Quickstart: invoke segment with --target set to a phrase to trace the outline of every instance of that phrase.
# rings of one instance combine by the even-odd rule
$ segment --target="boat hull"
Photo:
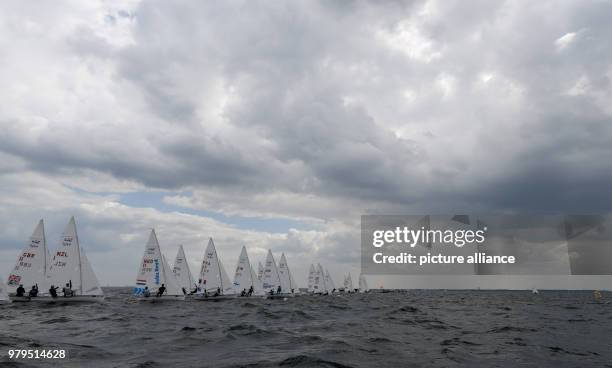
[[[65,297],[59,296],[55,298],[48,296],[41,296],[33,297],[23,296],[25,297],[10,296],[10,300],[15,303],[19,303],[23,302],[30,303],[53,304],[64,304],[87,303],[96,303],[101,302],[105,299],[103,295],[79,295],[71,297]]]
[[[139,302],[152,303],[172,302],[173,301],[184,301],[185,299],[185,295],[164,295],[160,297],[155,296],[145,297],[140,296],[136,298]]]
[[[206,297],[202,295],[196,295],[194,296],[193,296],[192,300],[199,301],[204,301],[213,302],[220,301],[233,300],[239,298],[235,295],[228,295],[212,296],[208,296]]]

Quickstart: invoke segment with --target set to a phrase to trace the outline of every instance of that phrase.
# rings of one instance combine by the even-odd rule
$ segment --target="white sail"
[[[314,292],[314,287],[313,289],[316,271],[315,268],[313,264],[311,264],[310,267],[308,277],[308,283],[307,288],[308,286],[308,292]]]
[[[0,303],[3,303],[9,300],[7,289],[1,276],[0,279]]]
[[[345,277],[344,284],[344,288],[346,292],[353,292],[354,290],[353,288],[351,275],[350,273]]]
[[[264,295],[265,293],[263,289],[262,281],[256,277],[255,276],[254,283],[254,295]],[[256,276],[255,272],[251,266],[251,273]]]
[[[47,250],[43,219],[41,219],[34,230],[30,238],[28,243],[21,253],[14,267],[9,276],[7,283],[7,292],[14,294],[17,288],[21,283],[28,291],[34,285],[38,284],[40,292],[40,294],[46,293],[48,288],[46,284],[47,279],[48,261],[49,256]]]
[[[264,270],[264,268],[260,261],[259,263],[258,261],[258,269],[257,278],[261,281],[263,276]]]
[[[270,290],[274,290],[276,292],[281,283],[277,266],[271,251],[269,249],[266,260],[264,268],[264,272],[262,277],[263,283],[262,287],[263,287],[264,292],[268,293]]]
[[[71,218],[64,231],[62,238],[62,244],[59,249],[55,252],[50,265],[48,273],[48,283],[57,287],[62,287],[69,283],[75,295],[102,295],[102,291],[89,262],[81,250],[74,217]]]
[[[292,276],[284,253],[282,253],[281,258],[278,265],[278,270],[282,292],[287,293],[295,292],[296,286]]]
[[[336,290],[335,284],[332,279],[330,274],[328,270],[326,268],[325,273],[325,282],[328,289],[328,291],[333,291],[335,288]]]
[[[291,269],[289,269],[289,276],[291,288],[292,289],[294,293],[299,293],[299,288],[296,283],[294,279],[293,275],[291,271]]]
[[[362,293],[366,292],[369,290],[367,284],[367,282],[364,275],[362,274],[360,274],[359,279],[359,291]]]
[[[319,293],[324,293],[325,291],[324,275],[323,272],[322,268],[319,263],[315,268],[315,272],[313,282],[313,292],[318,294]]]
[[[320,288],[321,292],[327,292],[331,291],[328,284],[326,279],[324,270],[321,264],[318,264],[317,267],[318,267],[317,274],[320,275]]]
[[[238,261],[235,272],[233,285],[237,293],[241,293],[243,290],[247,293],[252,286],[254,291],[254,293],[258,282],[257,278],[252,268],[250,262],[247,251],[245,246],[243,246]]]
[[[147,286],[150,293],[154,294],[162,284],[166,287],[165,295],[183,295],[182,291],[178,285],[175,278],[161,253],[160,246],[154,229],[152,229],[150,235],[146,244],[145,249],[139,268],[136,280],[136,285],[134,289],[134,295],[142,295]]]
[[[210,238],[206,249],[200,272],[199,287],[199,293],[203,293],[205,291],[210,292],[214,292],[218,289],[221,289],[221,294],[226,295],[233,295],[235,292],[233,285],[228,276],[217,254],[212,238]]]
[[[184,252],[183,245],[180,245],[174,262],[173,268],[173,272],[177,280],[179,287],[183,288],[187,291],[193,290],[195,283],[191,272]]]

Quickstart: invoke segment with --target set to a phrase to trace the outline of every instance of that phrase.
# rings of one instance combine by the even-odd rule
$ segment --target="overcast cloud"
[[[612,3],[607,1],[412,1],[364,2],[360,1],[98,2],[13,2],[0,4],[0,190],[0,270],[5,278],[39,218],[45,217],[51,249],[71,214],[77,216],[80,238],[103,284],[132,284],[149,229],[154,226],[169,260],[173,259],[179,244],[183,243],[192,268],[197,270],[208,236],[213,236],[227,270],[233,270],[241,245],[247,245],[253,259],[263,259],[267,248],[286,253],[300,283],[304,283],[310,261],[326,264],[338,284],[344,272],[359,273],[359,216],[364,213],[445,213],[481,211],[598,212],[612,209],[612,42]]]

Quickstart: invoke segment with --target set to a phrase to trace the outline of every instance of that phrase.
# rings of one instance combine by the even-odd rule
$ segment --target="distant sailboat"
[[[364,275],[362,274],[360,274],[359,279],[359,292],[361,293],[365,293],[369,291],[366,279]]]
[[[179,286],[175,277],[161,252],[160,246],[154,228],[150,233],[140,265],[133,294],[141,300],[154,302],[161,301],[185,300],[185,296]],[[163,284],[166,289],[162,296],[157,296],[158,290]]]
[[[197,285],[193,277],[191,272],[184,252],[183,245],[180,245],[174,262],[173,268],[173,272],[177,280],[179,287],[184,288],[188,293],[194,289]]]
[[[55,253],[51,262],[48,273],[48,283],[57,287],[61,287],[68,284],[73,291],[74,296],[70,297],[58,297],[57,300],[63,302],[96,302],[104,300],[104,295],[92,267],[80,245],[74,217],[71,218],[64,231],[62,239],[62,245]]]
[[[207,246],[199,276],[199,289],[195,299],[200,300],[223,300],[236,297],[233,285],[219,258],[212,238],[210,238]]]
[[[245,246],[243,246],[238,261],[235,272],[233,285],[237,294],[241,296],[254,296],[263,294],[259,285],[259,281],[251,266],[247,251]],[[252,292],[248,291],[252,290]]]
[[[281,289],[283,294],[292,294],[295,292],[296,286],[291,273],[284,253],[282,253],[280,261],[279,260],[278,270],[280,281]]]
[[[1,276],[0,278],[0,304],[10,303],[10,300],[8,296],[7,289]]]
[[[314,292],[314,283],[316,271],[314,266],[315,265],[311,264],[309,269],[308,280],[308,284],[307,286],[309,294]]]
[[[43,219],[41,219],[34,230],[30,238],[28,243],[21,253],[9,277],[6,291],[16,301],[28,301],[31,299],[27,297],[18,298],[14,296],[15,292],[19,285],[23,285],[27,292],[33,285],[38,285],[39,289],[39,298],[44,294],[48,294],[47,276],[49,255],[47,250]]]
[[[328,292],[332,293],[333,292],[336,290],[335,284],[328,270],[326,268],[325,273],[325,283],[328,290]]]
[[[258,262],[258,269],[257,278],[261,281],[263,277],[264,269],[264,268],[261,262]]]
[[[279,287],[281,290],[281,295],[283,292],[279,272],[271,250],[268,251],[264,267],[263,282],[263,290],[269,297],[273,297],[274,295],[278,293]]]
[[[352,282],[352,278],[350,272],[349,272],[344,281],[344,288],[345,292],[350,293],[354,292],[354,290]]]

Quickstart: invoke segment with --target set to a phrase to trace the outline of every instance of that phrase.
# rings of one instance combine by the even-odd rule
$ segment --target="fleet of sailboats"
[[[232,283],[220,259],[212,238],[208,240],[197,281],[191,272],[183,245],[179,245],[172,267],[168,263],[161,249],[156,232],[151,229],[137,273],[133,295],[137,300],[154,302],[185,300],[187,295],[194,300],[216,301],[234,299],[240,297],[265,297],[269,299],[284,299],[301,294],[284,252],[277,264],[272,251],[268,250],[265,263],[257,262],[257,274],[254,269],[245,246],[241,248]],[[98,302],[105,298],[89,260],[80,245],[75,218],[71,217],[62,235],[60,246],[51,257],[48,250],[43,219],[39,221],[10,274],[6,285],[0,277],[0,302]],[[329,271],[318,263],[310,265],[306,290],[308,294],[330,294],[337,291],[334,281]],[[354,292],[350,273],[344,278],[343,289],[349,292]],[[364,275],[359,276],[359,292],[367,292],[368,288]]]

